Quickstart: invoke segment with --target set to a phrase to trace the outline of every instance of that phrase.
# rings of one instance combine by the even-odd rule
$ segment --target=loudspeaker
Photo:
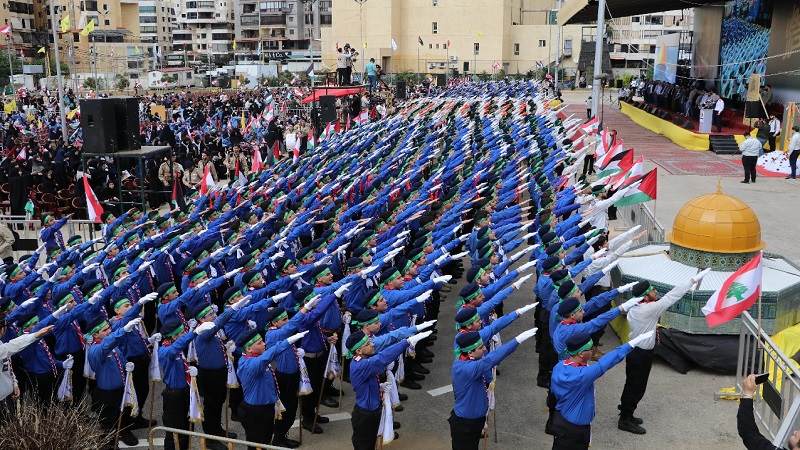
[[[404,81],[397,81],[396,83],[396,87],[395,98],[399,100],[405,100],[406,98],[406,82]]]
[[[117,97],[113,99],[115,106],[115,110],[117,123],[118,139],[118,146],[120,150],[137,150],[141,148],[141,142],[138,100],[133,97]]]
[[[623,87],[623,81],[622,79],[618,79],[614,81],[616,82],[616,89],[617,87],[619,89]]]
[[[687,120],[682,127],[688,130],[692,130],[695,128],[694,124],[690,121]]]
[[[766,116],[764,112],[760,101],[749,101],[745,103],[745,118],[765,118]]]
[[[83,151],[87,153],[112,153],[119,151],[118,142],[117,122],[116,118],[114,101],[111,99],[87,99],[85,100],[80,100],[81,122],[83,137]]]
[[[319,96],[320,108],[320,121],[326,124],[335,121],[337,117],[336,112],[335,96],[329,95]]]

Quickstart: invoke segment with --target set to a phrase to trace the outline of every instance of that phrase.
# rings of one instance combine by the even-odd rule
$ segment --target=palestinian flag
[[[732,320],[748,309],[753,306],[761,293],[762,283],[762,252],[758,252],[754,258],[740,268],[727,279],[717,291],[713,293],[702,310],[710,328]]]
[[[319,138],[319,142],[321,142],[327,139],[335,132],[334,129],[334,125],[331,121],[331,123],[328,123],[321,134]]]
[[[637,180],[643,175],[643,157],[641,156],[630,166],[625,166],[619,165],[622,172],[611,178],[607,184],[609,186],[613,189],[617,189],[625,184],[629,184],[628,182],[635,178]]]
[[[181,180],[177,176],[177,171],[174,177],[172,195],[172,200],[175,206],[182,210],[186,207],[185,201],[185,197]]]
[[[622,171],[621,166],[631,167],[633,163],[633,149],[623,150],[622,142],[620,142],[594,164],[599,179]]]
[[[425,44],[424,43],[421,37],[422,36],[418,36],[418,42],[421,46]]]
[[[200,192],[203,196],[207,195],[210,190],[214,188],[215,184],[210,172],[210,164],[206,164],[204,169],[202,181],[200,187]]]
[[[312,124],[311,130],[308,137],[307,144],[307,149],[310,150],[314,149],[315,145],[315,130]]]
[[[657,169],[653,169],[642,177],[639,181],[632,184],[630,190],[619,200],[613,205],[618,207],[641,203],[657,199]]]

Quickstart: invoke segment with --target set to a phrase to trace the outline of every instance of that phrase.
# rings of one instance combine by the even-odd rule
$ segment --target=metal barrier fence
[[[168,433],[165,439],[170,439],[169,433],[174,433],[191,437],[199,438],[200,442],[200,450],[206,450],[206,441],[209,440],[217,441],[225,444],[228,449],[233,450],[235,445],[253,447],[257,449],[276,450],[289,450],[285,447],[281,447],[256,443],[248,441],[211,435],[185,430],[161,426],[156,426],[151,429],[148,437],[149,449],[155,450],[154,436],[157,431]]]
[[[634,245],[643,244],[649,242],[665,242],[665,229],[658,221],[644,202],[638,204],[630,205],[619,207],[617,211],[617,217],[621,218],[626,224],[625,229],[640,225],[642,231],[647,231],[647,234],[634,242]]]
[[[7,226],[17,233],[18,237],[14,245],[14,253],[15,259],[24,254],[32,252],[42,244],[39,239],[41,231],[41,221],[34,219],[29,219],[24,216],[4,215],[0,215],[0,226]],[[74,235],[81,235],[84,243],[101,235],[100,224],[95,223],[88,220],[83,220],[69,219],[61,231],[65,241]]]
[[[761,423],[776,447],[784,446],[794,430],[800,429],[800,381],[797,377],[797,364],[782,352],[779,348],[763,330],[759,330],[758,324],[748,312],[744,312],[741,317],[739,352],[736,374],[736,393],[716,392],[715,398],[735,396],[741,396],[742,382],[749,374],[769,373],[769,380],[761,385],[760,396],[763,401],[755,402],[755,416]]]

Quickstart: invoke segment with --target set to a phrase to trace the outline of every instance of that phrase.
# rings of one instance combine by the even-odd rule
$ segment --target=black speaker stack
[[[404,81],[397,81],[396,83],[396,87],[395,98],[399,100],[402,100],[406,99],[406,82]]]
[[[320,122],[326,124],[334,121],[337,119],[336,108],[336,97],[332,95],[324,95],[319,97],[320,109]]]
[[[133,97],[117,97],[113,98],[89,99],[80,101],[81,123],[83,134],[83,149],[88,153],[113,153],[130,150],[137,150],[141,148],[140,135],[140,126],[138,110],[138,100]]]

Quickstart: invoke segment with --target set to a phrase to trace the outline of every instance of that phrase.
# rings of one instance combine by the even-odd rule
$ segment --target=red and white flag
[[[215,184],[212,176],[210,172],[210,164],[206,164],[204,169],[202,183],[201,181],[200,192],[202,196],[207,195],[209,191],[215,187]]]
[[[97,223],[101,223],[101,216],[103,212],[103,209],[91,187],[87,176],[83,176],[84,189],[85,191],[88,216],[90,221]]]
[[[710,298],[702,310],[710,328],[732,320],[754,305],[761,293],[762,283],[762,252],[759,252],[755,257],[730,276]]]
[[[360,126],[361,126],[368,122],[369,118],[368,117],[368,111],[364,110],[355,118],[355,122]]]
[[[252,168],[251,172],[256,173],[260,172],[264,167],[259,148],[256,146],[254,146],[254,151],[252,164]]]
[[[12,30],[10,24],[4,24],[4,25],[0,27],[0,34],[6,35],[6,36],[10,34]]]
[[[345,124],[345,130],[346,132],[350,130],[350,119],[349,114],[347,114]]]
[[[23,147],[18,154],[17,157],[18,160],[26,160],[27,158],[27,154],[26,149],[27,148]]]
[[[595,117],[590,120],[581,126],[582,130],[587,134],[591,135],[597,133],[599,129],[599,121],[597,117]]]
[[[299,161],[300,155],[300,151],[302,139],[298,137],[295,142],[295,145],[293,149],[293,163],[297,163]]]

